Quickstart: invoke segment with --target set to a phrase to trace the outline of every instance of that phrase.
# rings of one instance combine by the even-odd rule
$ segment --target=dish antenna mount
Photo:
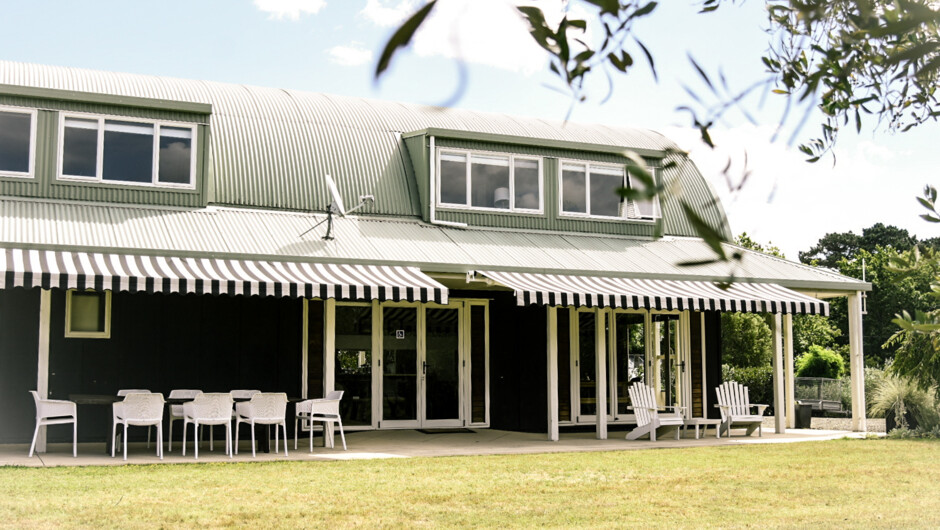
[[[332,198],[326,209],[327,217],[304,232],[298,237],[302,237],[325,222],[327,222],[327,232],[321,239],[328,240],[333,240],[332,232],[333,224],[333,215],[338,214],[343,218],[347,214],[362,208],[366,203],[373,204],[375,200],[373,195],[363,195],[359,197],[360,203],[351,209],[346,210],[341,197],[335,183],[329,174],[325,174],[325,179]]]

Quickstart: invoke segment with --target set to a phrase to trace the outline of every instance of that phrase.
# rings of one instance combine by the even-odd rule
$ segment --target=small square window
[[[110,338],[111,296],[111,291],[97,291],[89,290],[83,291],[69,290],[66,297],[65,336],[71,338]]]

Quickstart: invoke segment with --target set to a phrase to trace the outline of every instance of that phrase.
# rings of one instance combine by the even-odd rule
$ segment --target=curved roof
[[[373,213],[397,216],[420,216],[421,210],[408,157],[403,152],[402,133],[429,128],[437,128],[604,146],[660,151],[678,147],[659,133],[647,130],[567,123],[489,113],[243,85],[0,61],[0,83],[4,84],[102,94],[212,104],[211,125],[210,170],[213,191],[208,202],[228,205],[312,211],[325,208],[329,195],[321,175],[331,174],[349,204],[361,195],[370,194],[376,197]],[[678,164],[665,172],[666,179],[676,179],[686,200],[700,207],[704,218],[729,233],[718,199],[687,156],[672,155]],[[675,200],[664,202],[665,234],[694,235],[684,221]]]

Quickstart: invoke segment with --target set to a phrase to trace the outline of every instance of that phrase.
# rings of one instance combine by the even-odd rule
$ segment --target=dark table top
[[[68,399],[80,405],[109,405],[113,403],[123,401],[124,397],[113,395],[91,394],[69,394]],[[168,404],[183,404],[192,401],[192,398],[166,398],[165,401]],[[288,402],[293,403],[303,401],[303,398],[295,397],[288,397]],[[243,398],[234,399],[235,402],[240,402],[249,401],[249,399]]]

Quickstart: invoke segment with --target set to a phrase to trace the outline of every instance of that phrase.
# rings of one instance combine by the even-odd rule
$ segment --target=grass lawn
[[[879,440],[840,440],[825,442],[728,447],[507,456],[452,457],[357,461],[206,464],[65,468],[0,468],[0,526],[20,528],[49,527],[222,527],[235,526],[300,528],[330,526],[585,526],[707,526],[940,527],[940,443],[933,441]]]

